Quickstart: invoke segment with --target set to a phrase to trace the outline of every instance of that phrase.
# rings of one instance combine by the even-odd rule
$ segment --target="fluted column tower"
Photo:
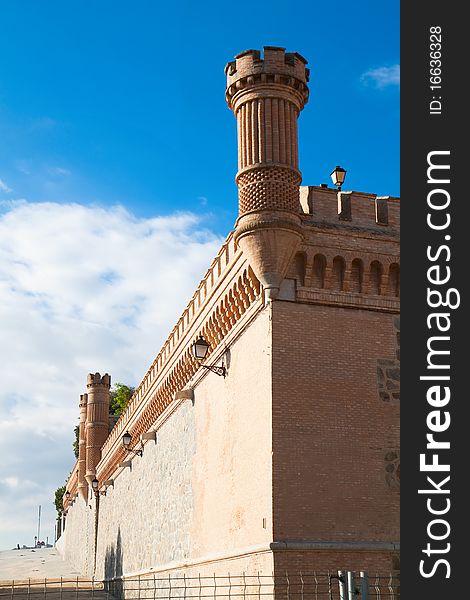
[[[79,442],[78,449],[79,453],[78,458],[78,491],[84,500],[86,500],[88,495],[88,485],[85,478],[86,470],[86,430],[85,432],[87,413],[87,394],[80,395],[79,409],[80,413],[79,428]]]
[[[86,469],[85,478],[90,486],[96,475],[96,467],[101,458],[101,449],[108,435],[109,429],[109,392],[111,383],[111,379],[108,374],[100,375],[100,373],[96,373],[87,375],[87,405],[86,428]]]
[[[298,146],[297,119],[308,99],[308,83],[309,71],[306,67],[306,60],[297,53],[286,53],[284,48],[264,47],[264,57],[256,50],[248,50],[236,56],[236,60],[227,64],[225,71],[227,78],[226,101],[237,117],[238,133],[238,170],[236,180],[239,191],[239,214],[236,225],[235,238],[265,290],[268,298],[275,298],[290,263],[302,240],[299,194],[301,174],[298,168]]]

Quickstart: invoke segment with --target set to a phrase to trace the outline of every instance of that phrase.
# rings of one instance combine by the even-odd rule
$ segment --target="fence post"
[[[347,574],[348,599],[349,600],[354,600],[355,598],[355,581],[354,572],[348,571]]]
[[[360,591],[361,589],[361,600],[369,600],[369,583],[368,576],[367,572],[360,572],[361,584]]]
[[[348,600],[348,593],[347,576],[345,571],[338,571],[339,590],[339,594],[340,600]]]

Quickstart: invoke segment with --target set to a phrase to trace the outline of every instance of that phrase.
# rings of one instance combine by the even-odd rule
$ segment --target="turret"
[[[100,373],[96,373],[87,375],[87,390],[86,443],[86,469],[85,478],[90,486],[96,475],[96,467],[101,458],[101,449],[108,435],[109,429],[109,392],[111,383],[111,379],[108,374],[100,375]]]
[[[87,413],[87,394],[80,395],[79,409],[80,413],[79,428],[78,461],[78,491],[84,500],[86,500],[88,495],[88,485],[85,478],[86,472],[86,430],[85,432]]]
[[[302,242],[299,195],[301,176],[298,166],[298,146],[297,119],[308,98],[307,84],[309,76],[305,58],[296,53],[286,53],[284,48],[266,46],[262,59],[258,50],[248,50],[236,56],[236,60],[227,64],[225,71],[227,78],[226,101],[236,116],[238,128],[238,169],[236,180],[239,191],[239,214],[236,225],[235,238],[251,265],[255,274],[264,286],[268,298],[275,298],[291,261]]]

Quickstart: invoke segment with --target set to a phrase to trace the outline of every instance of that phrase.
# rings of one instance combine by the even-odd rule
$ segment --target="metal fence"
[[[194,575],[170,575],[166,577],[154,575],[148,575],[129,578],[118,578],[108,581],[78,578],[74,579],[57,579],[16,581],[0,583],[0,600],[192,600],[267,600],[271,598],[275,600],[400,600],[400,584],[398,575],[385,575],[337,571],[333,573],[320,573],[273,575],[249,574],[220,576]]]

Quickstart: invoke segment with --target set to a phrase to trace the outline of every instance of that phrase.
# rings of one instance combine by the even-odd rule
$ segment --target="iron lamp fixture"
[[[95,478],[94,478],[91,485],[96,497],[100,496],[101,495],[106,495],[106,490],[102,491],[99,490],[99,483],[97,479]]]
[[[216,374],[225,378],[226,374],[226,369],[222,361],[222,366],[205,365],[200,362],[206,358],[208,352],[210,347],[209,343],[200,335],[199,338],[193,343],[191,347],[191,351],[193,356],[200,364],[200,366]]]
[[[142,457],[143,453],[142,449],[136,450],[128,448],[132,440],[132,438],[131,434],[127,431],[123,434],[122,439],[122,444],[124,448],[126,451]]]
[[[347,171],[345,170],[341,167],[337,165],[330,175],[334,185],[337,187],[338,191],[341,191],[341,187],[344,183]]]
[[[71,492],[67,490],[64,495],[67,500],[69,499],[71,495],[70,493]]]

